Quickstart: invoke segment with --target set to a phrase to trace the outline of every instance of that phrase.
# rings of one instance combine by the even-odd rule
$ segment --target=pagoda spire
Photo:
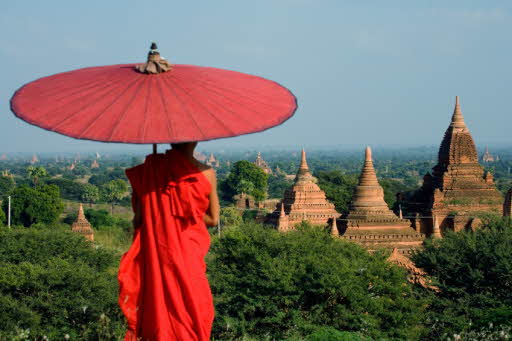
[[[438,219],[436,215],[434,215],[433,218],[433,228],[431,237],[435,239],[439,239],[443,237],[442,236],[439,224]]]
[[[362,186],[379,186],[379,185],[374,167],[372,157],[372,151],[370,147],[371,146],[367,146],[365,152],[365,160],[363,168],[361,174],[359,178],[359,185]]]
[[[280,217],[283,218],[281,217],[285,217],[285,214],[284,203],[281,203]]]
[[[306,153],[304,149],[302,149],[301,156],[301,160],[299,168],[296,177],[295,182],[296,182],[314,179],[310,172],[308,164],[307,165]]]
[[[450,126],[454,128],[465,129],[466,127],[462,113],[459,100],[459,96],[456,96],[456,99],[454,111],[451,122]]]
[[[84,212],[83,205],[81,202],[79,205],[79,208],[78,213],[77,220],[82,220],[86,219]]]
[[[335,216],[333,216],[331,221],[330,230],[330,234],[333,236],[339,236],[339,231],[337,227],[337,217]]]

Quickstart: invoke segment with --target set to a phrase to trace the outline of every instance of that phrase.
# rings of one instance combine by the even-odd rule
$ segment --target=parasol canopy
[[[11,109],[16,116],[31,124],[75,138],[99,141],[146,144],[200,141],[229,137],[262,131],[282,123],[293,115],[297,107],[296,98],[289,90],[273,81],[252,75],[217,68],[177,64],[172,65],[159,56],[154,43],[146,64],[126,64],[85,68],[38,79],[21,87],[11,98]]]

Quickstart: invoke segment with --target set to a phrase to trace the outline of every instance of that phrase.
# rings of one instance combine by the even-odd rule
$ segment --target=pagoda
[[[365,160],[351,204],[349,213],[343,217],[341,224],[341,238],[358,243],[371,250],[382,247],[391,248],[396,248],[402,253],[408,253],[410,249],[418,247],[423,243],[424,235],[415,231],[411,226],[409,221],[398,216],[394,212],[389,209],[387,204],[384,199],[384,192],[378,181],[373,164],[371,148],[367,147],[365,153]]]
[[[490,153],[488,147],[486,147],[485,151],[482,157],[482,161],[485,163],[487,163],[494,162],[495,160],[494,156],[491,154]]]
[[[266,221],[271,224],[277,227],[279,231],[293,230],[295,225],[303,221],[307,221],[312,224],[326,226],[333,217],[337,218],[341,215],[335,209],[333,204],[328,202],[324,193],[316,183],[316,179],[310,173],[306,158],[306,153],[302,149],[302,156],[299,169],[295,177],[294,184],[285,191],[284,198],[277,204],[274,212],[268,215]]]
[[[210,155],[206,161],[206,165],[216,168],[220,167],[220,163],[219,160],[217,160],[213,154],[214,153],[210,153]]]
[[[78,213],[77,220],[73,223],[71,228],[73,232],[76,232],[82,234],[87,240],[92,241],[94,240],[94,232],[91,226],[91,225],[86,218],[84,213],[83,206],[84,205],[80,204]]]
[[[6,153],[3,153],[0,157],[0,161],[3,161],[8,159],[8,157]]]
[[[95,158],[91,164],[90,168],[92,169],[96,169],[100,167],[100,166],[97,160]]]
[[[268,165],[266,161],[264,161],[262,157],[260,151],[259,153],[258,151],[256,161],[255,159],[254,164],[265,172],[266,174],[271,175],[273,173],[271,169]]]
[[[493,212],[498,213],[502,211],[503,198],[501,194],[495,187],[492,174],[485,171],[478,162],[478,156],[475,144],[469,131],[464,121],[459,101],[459,97],[457,96],[453,115],[450,124],[445,133],[439,149],[437,165],[433,167],[432,174],[425,175],[422,187],[406,200],[408,212],[419,216],[415,221],[415,226],[417,230],[429,235],[434,232],[434,217],[438,220],[439,230],[440,234],[447,229],[457,231],[474,228],[478,221],[474,218],[479,214],[485,212]]]
[[[512,217],[512,187],[507,193],[505,197],[505,200],[503,206],[503,216],[505,216]]]
[[[39,162],[39,160],[36,154],[33,154],[33,155],[30,161],[30,165],[31,163],[32,165]]]

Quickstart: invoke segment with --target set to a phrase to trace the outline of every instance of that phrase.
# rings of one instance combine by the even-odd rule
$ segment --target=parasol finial
[[[150,51],[148,53],[147,62],[144,64],[136,66],[136,70],[142,73],[151,74],[157,74],[165,72],[171,70],[172,66],[168,61],[161,57],[157,49],[158,48],[156,43],[152,42],[150,47]]]

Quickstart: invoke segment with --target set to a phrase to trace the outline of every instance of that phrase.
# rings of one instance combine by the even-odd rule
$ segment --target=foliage
[[[84,202],[89,203],[93,203],[97,202],[100,198],[100,193],[98,187],[94,185],[88,183],[83,185],[83,190],[80,199]]]
[[[127,184],[124,180],[118,179],[116,180],[112,180],[105,184],[101,188],[101,195],[105,201],[111,203],[112,206],[111,213],[113,213],[114,205],[123,199],[126,195],[128,188]]]
[[[282,198],[286,189],[291,186],[291,181],[290,181],[286,179],[284,174],[280,173],[275,175],[268,178],[268,196],[271,198]]]
[[[358,181],[356,175],[346,175],[339,171],[322,171],[318,173],[318,184],[325,193],[326,194],[326,198],[334,204],[337,211],[343,213],[348,213],[350,203]]]
[[[268,176],[264,171],[249,161],[243,160],[235,163],[232,168],[226,180],[221,183],[223,195],[224,195],[226,200],[230,200],[234,195],[244,193],[251,195],[258,201],[265,199],[266,195]]]
[[[441,291],[433,300],[429,312],[427,323],[430,328],[430,338],[438,338],[445,334],[452,335],[473,328],[484,328],[489,322],[495,325],[504,324],[512,325],[512,253],[510,249],[512,242],[512,222],[508,219],[498,219],[494,218],[486,222],[484,227],[474,232],[446,233],[442,240],[428,241],[425,246],[424,250],[417,252],[414,256],[414,260],[418,266],[423,268],[431,275],[437,278]]]
[[[309,226],[284,234],[257,224],[247,224],[238,228],[229,229],[222,237],[214,240],[208,262],[209,277],[216,304],[216,317],[213,334],[215,338],[226,340],[240,339],[242,335],[249,335],[259,339],[285,339],[298,333],[307,336],[321,327],[330,327],[338,331],[357,332],[364,336],[377,339],[395,338],[402,339],[415,339],[422,328],[419,322],[424,302],[415,298],[402,270],[386,262],[384,254],[371,255],[356,244],[333,238],[323,230]]]
[[[35,223],[51,224],[56,221],[62,211],[64,206],[60,197],[59,188],[53,185],[40,185],[35,188],[31,188],[27,186],[21,186],[14,189],[11,195],[11,217],[13,225],[22,225],[27,227]],[[7,200],[2,203],[3,212],[7,212]]]
[[[0,200],[4,200],[15,187],[15,183],[11,177],[8,177],[0,176]]]
[[[3,210],[4,209],[0,209],[0,227],[6,224],[7,223],[7,219],[6,215]]]
[[[75,201],[80,201],[84,193],[86,185],[69,179],[63,178],[57,178],[53,179],[46,180],[46,184],[53,185],[57,186],[59,188],[62,198]]]
[[[2,314],[0,321],[0,336],[18,336],[22,333],[29,334],[31,338],[42,339],[44,335],[51,340],[57,339],[62,340],[67,333],[70,339],[99,339],[100,336],[114,335],[121,336],[124,326],[123,320],[117,305],[117,280],[111,269],[117,265],[117,256],[110,251],[94,248],[79,235],[66,231],[54,229],[16,229],[0,232],[0,310]],[[109,333],[102,327],[109,323]]]
[[[40,179],[46,177],[48,174],[45,168],[40,166],[34,167],[35,166],[30,166],[27,168],[27,172],[28,176],[32,181],[35,187],[36,186],[38,185]]]
[[[232,206],[227,206],[229,207],[222,207],[220,211],[220,222],[223,228],[228,227],[242,225],[243,221],[242,217],[238,209]]]
[[[342,332],[330,327],[324,327],[320,328],[307,337],[306,336],[306,341],[360,341],[364,340],[359,333],[349,332]]]

